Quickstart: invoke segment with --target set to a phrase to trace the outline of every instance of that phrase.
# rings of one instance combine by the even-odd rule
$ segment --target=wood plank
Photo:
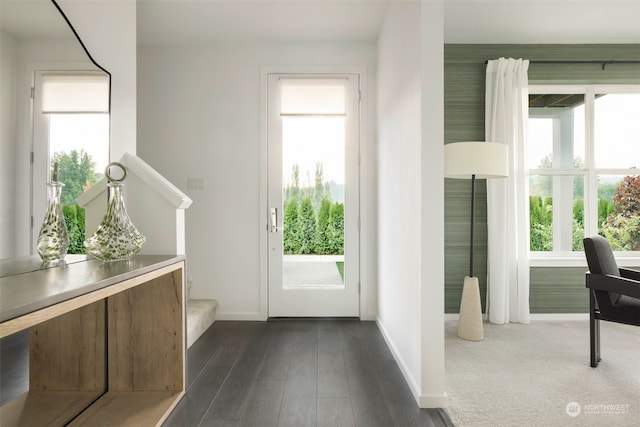
[[[186,394],[164,423],[164,427],[169,427],[173,426],[177,427],[194,426],[199,425],[212,402],[219,392],[224,382],[229,374],[231,368],[226,366],[216,366],[212,364],[207,364],[201,373],[190,386]]]
[[[109,337],[109,389],[114,391],[139,390],[185,390],[185,372],[183,364],[185,353],[182,269],[156,278],[148,282],[110,297],[108,301]]]
[[[375,371],[390,414],[395,425],[410,426],[434,426],[431,416],[426,409],[419,408],[416,401],[397,364],[386,344],[375,322],[362,322],[361,331],[371,357],[372,366]]]
[[[317,427],[333,427],[337,426],[346,427],[355,426],[355,421],[350,397],[318,397],[317,412]]]
[[[287,376],[278,426],[316,426],[317,398],[317,380],[318,358],[317,331],[317,322],[297,320],[294,324],[294,329],[292,333],[292,355],[289,370]]]
[[[239,422],[242,416],[248,401],[249,395],[254,384],[263,359],[266,346],[266,340],[263,332],[266,325],[263,321],[255,324],[250,336],[232,368],[230,373],[202,421],[203,425],[218,425],[225,421]],[[213,358],[212,362],[217,363],[220,359]]]
[[[220,346],[216,351],[212,358],[212,363],[217,366],[227,366],[232,367],[238,360],[246,346],[250,338],[254,333],[260,322],[225,322],[226,327],[223,332],[224,334],[223,340]]]
[[[252,387],[246,407],[240,421],[240,425],[245,426],[276,427],[278,424],[279,414],[283,396],[285,380],[258,380]]]
[[[216,321],[188,351],[189,387],[185,397],[167,420],[166,425],[180,427],[199,424],[224,384],[232,369],[240,357],[249,339],[259,322]],[[224,420],[217,420],[218,425]]]
[[[106,330],[105,313],[105,301],[101,300],[40,324],[30,329],[30,364],[29,368],[30,390],[66,390],[103,392],[106,388],[106,349],[105,334]]]
[[[293,346],[292,339],[293,325],[289,322],[268,322],[264,332],[267,338],[267,345],[262,365],[258,374],[258,379],[263,380],[282,380],[286,379],[290,364]]]
[[[30,391],[0,407],[0,425],[5,426],[17,427],[50,426],[63,426],[88,407],[100,394],[93,391]]]
[[[323,321],[318,323],[318,397],[346,397],[350,396],[350,392],[347,377],[346,366],[343,353],[346,347],[344,334],[339,322],[329,322]]]
[[[344,352],[355,420],[357,425],[376,426],[394,426],[392,417],[387,408],[387,404],[379,382],[364,340],[362,336],[359,324],[343,323],[344,334],[347,347]]]
[[[139,285],[155,278],[176,270],[180,269],[184,271],[184,261],[181,261],[123,281],[88,293],[71,299],[66,300],[19,317],[0,323],[0,339],[14,333],[31,327],[74,310],[78,308],[95,302]]]
[[[212,356],[218,349],[222,341],[222,334],[218,333],[218,327],[213,328],[215,324],[209,327],[193,345],[188,349],[187,378],[187,387],[191,386],[202,371],[207,365]]]
[[[149,427],[161,425],[167,415],[177,404],[184,393],[180,391],[137,391],[133,392],[121,391],[109,391],[73,421],[68,426],[98,426],[107,425],[123,427]]]

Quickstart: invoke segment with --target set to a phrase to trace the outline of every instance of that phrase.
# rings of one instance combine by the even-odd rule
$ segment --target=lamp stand
[[[471,341],[482,341],[484,338],[482,312],[478,279],[473,276],[473,258],[474,236],[475,210],[475,188],[476,174],[472,175],[471,206],[470,268],[470,274],[464,278],[463,290],[460,307],[458,327],[458,336],[463,339]]]

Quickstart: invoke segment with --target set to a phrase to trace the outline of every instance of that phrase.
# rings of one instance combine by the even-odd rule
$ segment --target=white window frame
[[[581,175],[585,176],[584,214],[585,228],[585,236],[594,235],[598,233],[597,220],[597,175],[636,175],[640,173],[638,169],[607,169],[595,167],[594,148],[594,106],[595,94],[640,94],[640,85],[600,85],[561,84],[557,85],[529,85],[529,94],[585,94],[585,146],[584,161],[585,167],[581,169],[529,169],[526,165],[522,165],[528,172],[526,179],[531,175],[548,175],[557,176],[566,175],[577,176]],[[586,267],[586,260],[583,252],[573,251],[559,251],[544,252],[530,251],[530,267]],[[615,251],[616,262],[621,266],[634,267],[640,266],[640,251]]]

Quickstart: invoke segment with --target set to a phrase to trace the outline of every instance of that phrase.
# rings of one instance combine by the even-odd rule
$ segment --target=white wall
[[[390,4],[378,42],[378,258],[378,323],[420,406],[443,407],[444,385],[444,342],[443,329],[444,297],[442,204],[443,198],[442,157],[443,132],[442,111],[443,76],[442,39],[442,10],[438,9],[439,2],[399,2]],[[434,23],[436,30],[430,35],[425,28]],[[427,386],[434,378],[436,387]],[[435,310],[433,314],[425,313],[426,309]],[[422,8],[430,10],[423,13]]]
[[[448,403],[448,397],[445,390],[444,311],[444,143],[444,0],[422,2],[421,9],[422,110],[421,197],[421,280],[420,284],[421,364],[421,392],[419,403],[421,407],[445,407]]]
[[[1,31],[0,36],[0,177],[0,259],[16,256],[15,245],[16,213],[15,207],[17,188],[15,184],[16,164],[16,142],[17,138],[16,129],[16,92],[18,65],[18,54],[17,41],[7,33]]]
[[[138,155],[193,199],[193,204],[186,213],[188,276],[192,281],[192,298],[216,298],[219,303],[217,319],[262,319],[266,318],[263,262],[266,257],[266,245],[261,245],[261,239],[266,231],[266,214],[261,208],[263,169],[261,154],[260,102],[261,93],[260,66],[295,65],[307,66],[350,65],[367,68],[369,81],[375,81],[375,44],[369,43],[267,44],[248,43],[184,47],[138,47]],[[189,191],[186,179],[191,177],[205,178],[204,191]],[[375,299],[375,288],[368,294]],[[372,138],[368,131],[365,138]]]
[[[421,179],[421,106],[420,11],[418,3],[399,3],[390,6],[378,42],[378,216],[378,260],[378,322],[390,345],[413,390],[419,390],[420,366],[420,308],[419,289],[420,283]]]
[[[59,0],[58,2],[71,22],[95,61],[111,73],[111,102],[110,159],[119,160],[125,152],[136,154],[136,84],[137,80],[136,67],[136,0],[93,0],[89,1]]]

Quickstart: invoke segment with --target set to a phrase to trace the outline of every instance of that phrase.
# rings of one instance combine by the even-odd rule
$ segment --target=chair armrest
[[[610,275],[603,275],[587,273],[586,276],[586,287],[595,290],[599,290],[621,294],[640,299],[640,281],[638,281],[622,277]]]
[[[619,269],[620,273],[622,277],[629,279],[635,280],[636,281],[640,281],[640,271],[630,269],[620,268]]]

